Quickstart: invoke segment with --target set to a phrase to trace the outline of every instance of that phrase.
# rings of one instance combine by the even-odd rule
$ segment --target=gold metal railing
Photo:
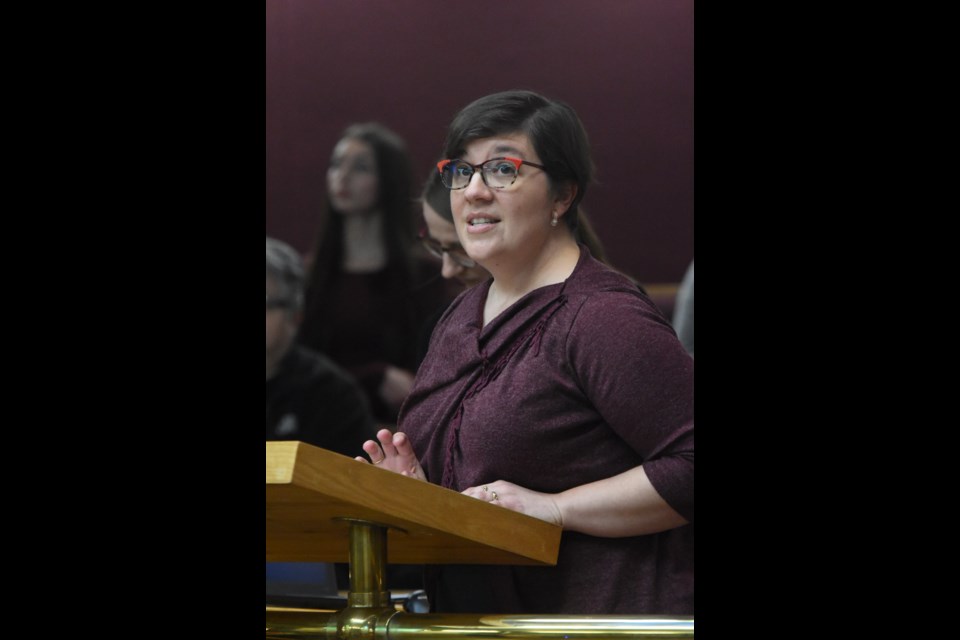
[[[694,637],[694,619],[650,616],[484,615],[472,614],[419,614],[398,612],[394,609],[364,612],[346,610],[333,614],[267,610],[267,639],[321,639],[346,638],[438,640],[443,639],[544,639],[597,640],[603,638],[690,639]]]
[[[402,612],[390,605],[390,593],[386,589],[387,527],[378,523],[350,520],[350,589],[347,608],[337,612],[267,607],[266,615],[266,639],[327,640],[341,639],[360,640],[395,640],[410,639],[425,640],[514,639],[547,638],[571,640],[597,640],[607,638],[694,639],[694,618],[688,617],[607,615],[603,616],[556,615],[422,614]]]

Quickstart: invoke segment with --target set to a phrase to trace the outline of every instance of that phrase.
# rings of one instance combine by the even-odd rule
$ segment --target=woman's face
[[[344,138],[336,145],[327,174],[328,194],[335,210],[342,215],[350,215],[370,212],[375,209],[378,199],[379,176],[373,147],[362,140]]]
[[[469,258],[461,246],[454,224],[441,216],[427,203],[423,201],[423,216],[429,237],[428,241],[432,240],[432,245],[442,250],[441,275],[446,279],[456,279],[466,288],[488,279],[489,274],[479,263],[471,267],[463,266],[457,259]]]
[[[554,229],[550,224],[554,212],[561,216],[566,209],[561,209],[551,191],[549,178],[542,169],[522,164],[515,182],[502,190],[490,188],[482,181],[481,172],[477,169],[466,188],[451,191],[451,203],[458,237],[467,254],[492,272],[499,268],[524,269],[536,264]],[[510,156],[541,164],[527,135],[522,133],[473,140],[466,147],[462,160],[475,165],[497,157]]]

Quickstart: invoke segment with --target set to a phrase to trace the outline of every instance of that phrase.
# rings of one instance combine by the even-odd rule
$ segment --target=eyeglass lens
[[[480,165],[481,176],[485,184],[489,187],[498,189],[508,187],[514,183],[519,172],[516,164],[504,158],[493,158]],[[457,189],[467,187],[475,171],[474,167],[466,162],[457,160],[446,165],[442,173],[443,181],[448,188]]]

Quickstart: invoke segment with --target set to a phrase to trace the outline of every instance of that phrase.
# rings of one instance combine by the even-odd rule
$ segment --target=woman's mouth
[[[500,219],[492,216],[486,215],[472,214],[467,217],[466,225],[468,232],[477,233],[492,228],[492,226],[500,222]]]

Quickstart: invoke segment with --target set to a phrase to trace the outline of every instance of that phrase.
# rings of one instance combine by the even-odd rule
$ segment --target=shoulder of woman
[[[692,368],[692,360],[679,341],[673,328],[651,301],[640,292],[616,291],[598,291],[582,297],[571,306],[572,315],[562,347],[572,367],[580,372],[615,370],[639,372],[659,372],[666,379]]]
[[[638,289],[627,287],[613,287],[571,292],[568,297],[568,305],[575,316],[574,323],[580,325],[585,324],[589,327],[604,327],[610,331],[645,332],[666,329],[671,333],[673,332],[670,324],[653,301]]]
[[[576,352],[601,352],[626,357],[637,352],[637,348],[646,353],[662,349],[671,352],[681,348],[671,325],[654,302],[628,278],[615,272],[607,272],[569,291],[565,306],[568,319],[566,345]]]

